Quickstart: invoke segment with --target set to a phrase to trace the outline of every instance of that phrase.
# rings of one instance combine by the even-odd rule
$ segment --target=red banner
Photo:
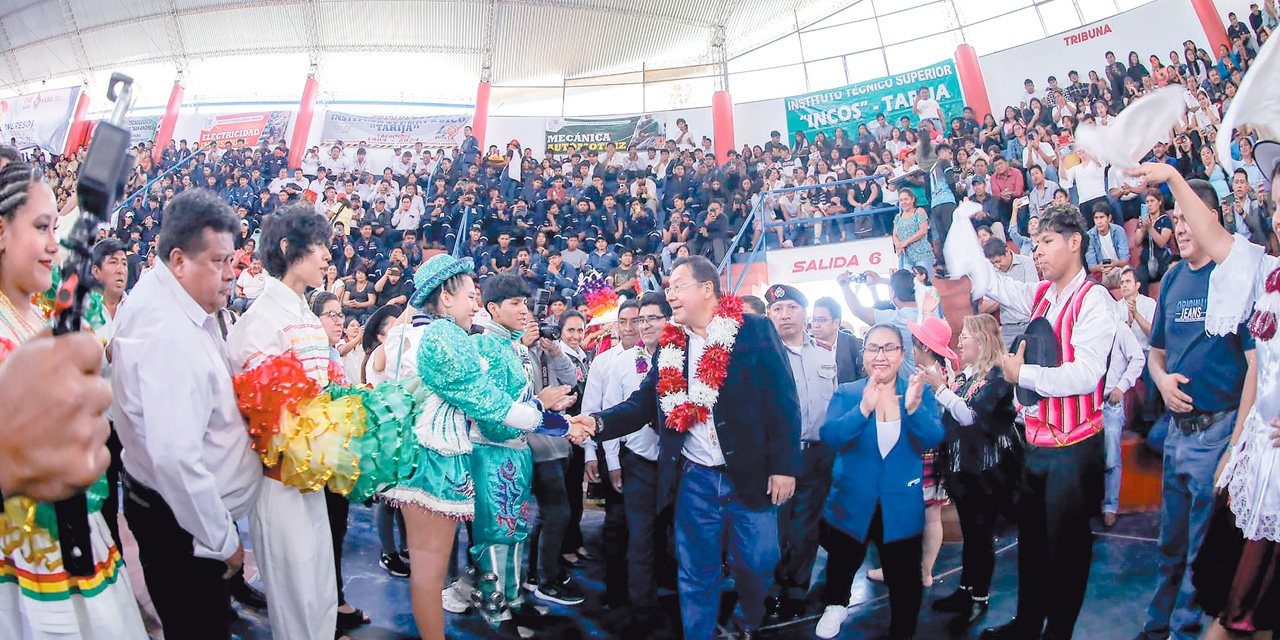
[[[288,123],[290,112],[286,110],[244,114],[220,115],[208,117],[199,137],[199,143],[203,145],[211,141],[236,143],[242,140],[249,146],[256,146],[263,139],[282,143]]]

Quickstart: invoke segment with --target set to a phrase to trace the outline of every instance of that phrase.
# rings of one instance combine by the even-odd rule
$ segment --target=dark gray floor
[[[1156,539],[1159,514],[1124,515],[1115,528],[1095,536],[1094,557],[1086,603],[1076,629],[1076,638],[1118,640],[1132,638],[1141,628],[1157,574]],[[417,638],[410,610],[408,580],[389,577],[378,565],[379,545],[370,509],[354,505],[344,551],[343,567],[348,601],[370,613],[374,624],[349,633],[353,640],[383,640]],[[545,625],[536,637],[572,639],[579,638],[678,638],[675,595],[662,598],[670,614],[665,621],[639,623],[627,611],[611,611],[602,607],[603,567],[597,560],[574,574],[587,592],[586,604],[571,608],[552,605]],[[928,603],[955,589],[959,575],[960,544],[945,544],[937,561],[935,585],[927,592],[916,639],[976,637],[984,622],[972,629],[952,630],[948,618],[929,611]],[[887,590],[881,585],[866,581],[860,574],[855,585],[858,597],[840,638],[877,638],[888,631]],[[998,558],[990,613],[985,623],[995,624],[1009,619],[1016,605],[1017,540],[1007,534],[998,541]],[[821,606],[815,599],[822,589],[819,583],[811,595],[811,617],[764,630],[763,638],[792,639],[811,638]],[[456,640],[499,637],[473,616],[446,615],[447,633]],[[264,617],[242,610],[243,622],[236,628],[244,640],[262,640],[272,637]],[[588,547],[599,555],[603,512],[588,509],[582,524]],[[820,583],[826,554],[820,552],[814,579]]]

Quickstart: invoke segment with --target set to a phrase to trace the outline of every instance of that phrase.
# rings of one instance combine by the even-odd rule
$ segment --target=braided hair
[[[8,220],[12,220],[17,210],[27,202],[29,194],[29,188],[32,183],[40,183],[44,181],[44,177],[41,171],[37,168],[24,163],[12,162],[0,169],[0,215]]]

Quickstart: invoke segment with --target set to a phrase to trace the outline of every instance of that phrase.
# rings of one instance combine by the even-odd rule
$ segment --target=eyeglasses
[[[697,281],[672,287],[668,287],[664,290],[667,295],[672,295],[690,287],[701,285],[706,283],[708,281]]]
[[[891,343],[880,345],[876,345],[868,344],[864,346],[864,351],[873,355],[878,355],[883,354],[888,355],[892,355],[904,349],[903,345]]]
[[[319,315],[330,319],[336,321],[342,321],[344,317],[343,313],[340,311],[327,311],[329,312],[324,312]]]
[[[642,324],[651,324],[666,320],[666,317],[661,315],[649,315],[647,316],[641,316],[637,318],[637,321]]]

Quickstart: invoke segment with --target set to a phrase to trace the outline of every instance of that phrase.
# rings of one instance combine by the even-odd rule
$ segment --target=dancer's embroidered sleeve
[[[428,328],[418,352],[419,370],[426,386],[482,425],[497,425],[528,432],[536,428],[541,421],[541,416],[536,410],[516,403],[496,386],[482,368],[482,355],[474,342],[470,340],[464,331],[451,323],[434,322]],[[514,434],[494,441],[509,439],[519,434]],[[517,424],[507,424],[511,419]]]

